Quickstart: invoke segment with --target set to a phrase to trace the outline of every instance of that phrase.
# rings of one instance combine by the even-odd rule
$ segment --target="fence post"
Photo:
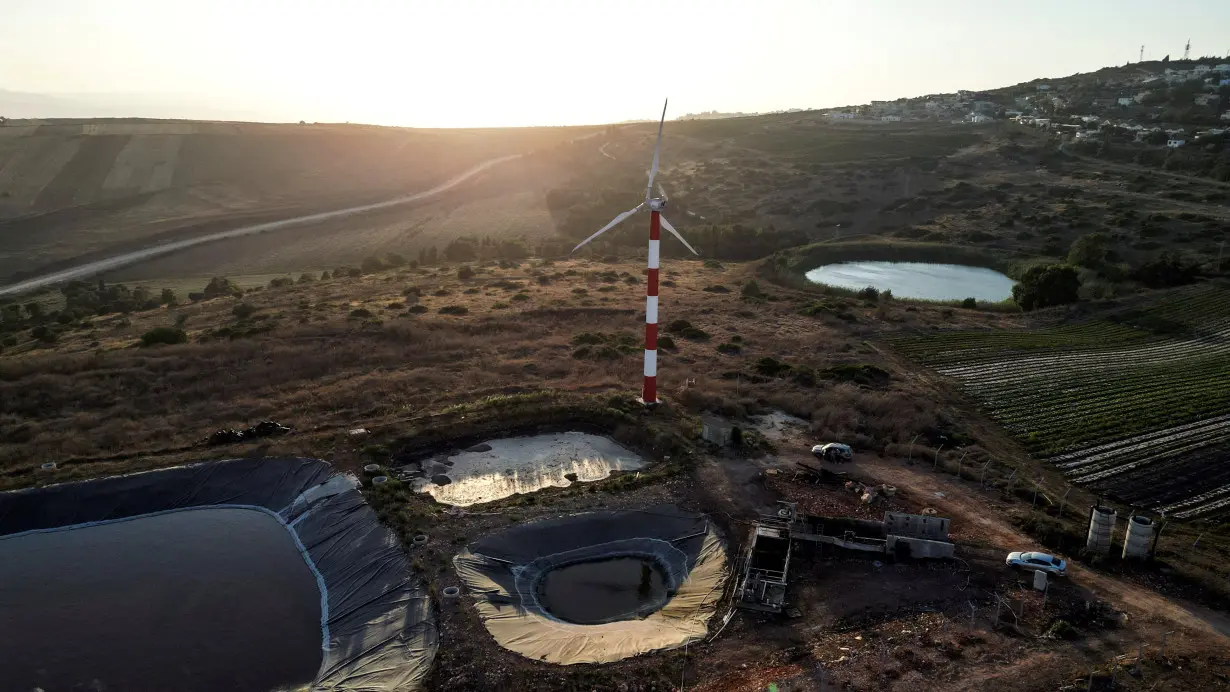
[[[908,455],[907,457],[907,461],[912,461],[912,457],[913,447],[915,443],[919,436],[920,435],[916,435],[911,441],[909,447]]]
[[[1072,486],[1069,485],[1067,489],[1061,499],[1060,507],[1059,512],[1059,516],[1062,518],[1066,509],[1066,499],[1068,495],[1072,490]]]
[[[985,488],[985,481],[987,470],[989,466],[994,460],[988,460],[984,465],[981,476],[980,482],[980,486]]]
[[[1163,632],[1161,646],[1159,656],[1164,662],[1165,659],[1165,654],[1167,642],[1169,636],[1175,632],[1173,631],[1169,631],[1164,633]]]
[[[1139,675],[1140,671],[1141,659],[1143,655],[1143,643],[1138,646],[1138,654],[1136,662],[1134,668],[1134,674]]]
[[[933,470],[938,467],[938,462],[940,458],[940,454],[944,445],[941,443],[937,449],[934,457],[933,466]]]
[[[963,461],[968,453],[967,451],[960,456],[958,464],[958,470],[957,475],[959,479],[962,479]]]

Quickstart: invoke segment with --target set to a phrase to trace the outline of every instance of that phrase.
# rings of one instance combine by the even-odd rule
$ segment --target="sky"
[[[1136,60],[1144,43],[1147,59],[1178,58],[1190,37],[1194,56],[1230,54],[1230,3],[1226,0],[755,0],[625,0],[618,2],[523,0],[285,0],[0,0],[0,90],[57,96],[87,116],[104,115],[366,123],[426,127],[573,125],[655,118],[664,97],[672,99],[668,117],[709,110],[750,112],[839,106],[963,89],[995,88],[1037,78],[1053,78]]]

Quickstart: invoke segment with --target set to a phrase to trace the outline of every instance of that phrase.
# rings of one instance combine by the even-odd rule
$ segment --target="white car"
[[[1015,567],[1031,571],[1043,571],[1055,576],[1066,576],[1066,560],[1056,556],[1038,552],[1010,552],[1006,559],[1006,564],[1011,567]]]
[[[822,445],[815,445],[812,449],[813,455],[822,460],[837,462],[845,462],[852,461],[853,456],[851,446],[839,443],[829,443]]]

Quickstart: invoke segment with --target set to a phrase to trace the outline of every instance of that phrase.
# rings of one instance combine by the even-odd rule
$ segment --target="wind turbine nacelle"
[[[648,206],[650,211],[661,212],[665,210],[666,206],[666,201],[662,199],[652,198],[648,200]]]

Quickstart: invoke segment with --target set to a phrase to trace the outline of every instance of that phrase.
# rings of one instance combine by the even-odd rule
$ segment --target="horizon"
[[[117,0],[103,8],[83,0],[52,0],[12,9],[0,31],[0,61],[19,66],[0,83],[0,114],[13,118],[106,117],[294,123],[299,121],[427,128],[482,128],[597,125],[654,119],[663,97],[672,99],[668,119],[711,111],[753,113],[822,109],[956,91],[993,89],[1038,79],[1057,78],[1137,61],[1143,43],[1146,62],[1168,56],[1178,61],[1189,37],[1197,58],[1230,52],[1230,6],[1205,0],[1181,0],[1167,7],[1166,16],[1200,17],[1189,27],[1157,22],[1158,11],[1141,0],[1116,3],[1099,0],[1074,9],[1054,0],[1042,0],[1025,11],[1018,7],[989,8],[967,0],[950,0],[920,8],[902,0],[886,0],[871,7],[826,6],[801,0],[776,0],[752,13],[732,3],[652,3],[641,0],[612,10],[547,1],[513,7],[481,0],[447,6],[360,0],[340,15],[321,2],[305,2],[289,13],[275,3],[225,0],[191,11],[146,0]],[[1066,21],[1054,26],[1056,12]]]

